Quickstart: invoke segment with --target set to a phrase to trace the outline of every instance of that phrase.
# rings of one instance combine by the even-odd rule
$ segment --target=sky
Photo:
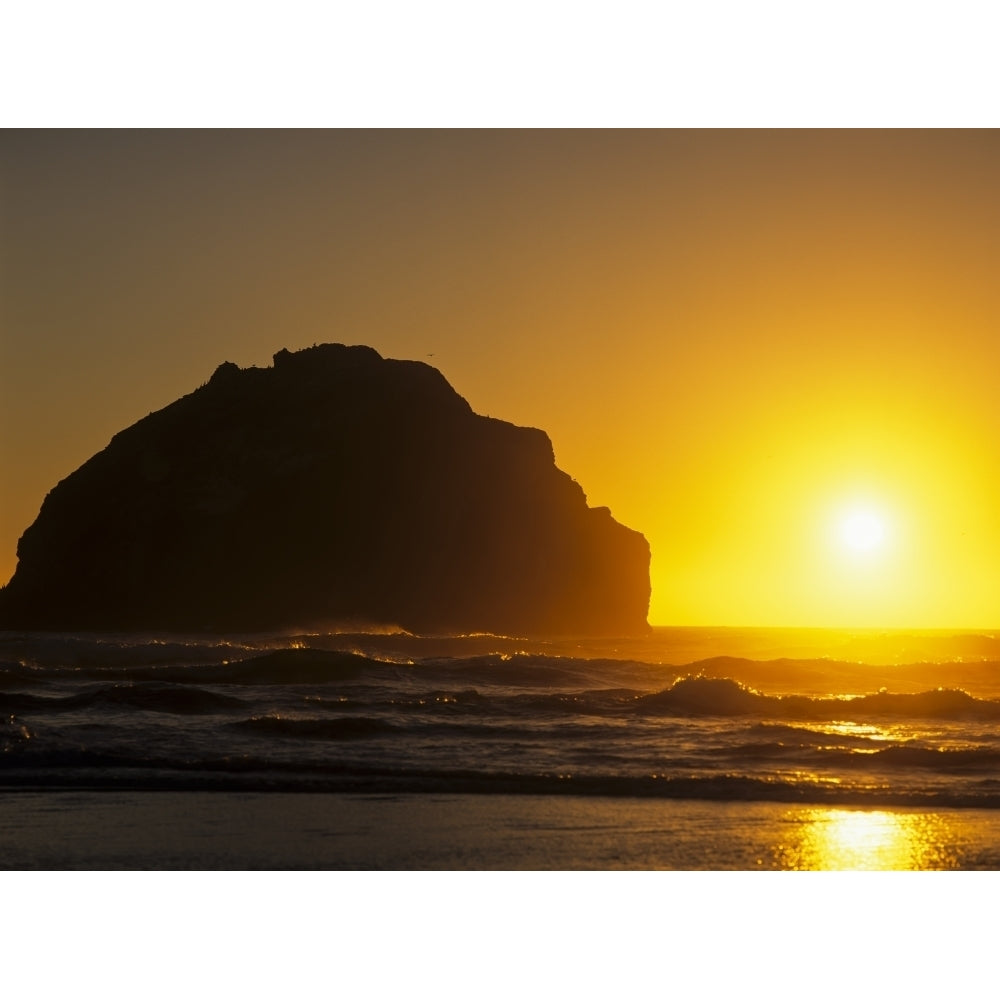
[[[384,356],[424,361],[438,368],[478,412],[547,431],[559,466],[580,482],[590,501],[646,535],[652,548],[652,624],[988,628],[1000,622],[1000,135],[991,131],[772,130],[552,131],[98,131],[0,132],[0,581],[14,573],[17,538],[34,519],[46,493],[127,426],[203,384],[221,361],[266,367],[276,351],[326,342],[371,345]]]

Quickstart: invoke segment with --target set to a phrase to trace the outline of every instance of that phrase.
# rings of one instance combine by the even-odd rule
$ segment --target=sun
[[[879,548],[883,544],[885,537],[885,527],[882,519],[875,512],[868,510],[858,510],[850,513],[842,521],[840,527],[840,538],[848,548],[856,552],[870,552]]]

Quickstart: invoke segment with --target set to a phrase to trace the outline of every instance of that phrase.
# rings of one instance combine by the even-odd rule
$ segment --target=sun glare
[[[796,870],[938,870],[956,867],[955,850],[949,843],[955,836],[949,829],[949,819],[940,814],[878,810],[828,809],[811,808],[791,812],[788,818],[794,824],[801,824],[787,843],[781,846],[778,856],[781,865]]]
[[[872,511],[863,510],[853,512],[846,517],[841,524],[840,535],[842,540],[849,549],[858,552],[868,552],[879,548],[883,543],[885,536],[885,529],[882,519]]]

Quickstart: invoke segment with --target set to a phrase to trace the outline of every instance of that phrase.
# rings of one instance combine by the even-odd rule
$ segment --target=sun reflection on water
[[[872,811],[856,809],[817,809],[799,809],[787,817],[793,831],[787,841],[775,846],[775,859],[782,868],[798,870],[938,870],[957,868],[960,862],[953,832],[945,815],[938,813]]]

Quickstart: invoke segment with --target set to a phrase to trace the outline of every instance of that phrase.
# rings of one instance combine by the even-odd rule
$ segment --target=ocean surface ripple
[[[487,635],[434,637],[338,632],[304,635],[162,636],[0,633],[0,788],[222,789],[551,794],[968,808],[1000,808],[1000,647],[993,636],[937,633],[858,633],[804,630],[654,629],[648,636],[616,640],[531,640]]]

